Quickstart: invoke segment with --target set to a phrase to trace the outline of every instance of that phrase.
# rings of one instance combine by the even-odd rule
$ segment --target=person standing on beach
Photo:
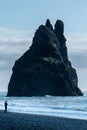
[[[5,108],[4,112],[7,112],[7,104],[8,106],[7,99],[4,104]]]

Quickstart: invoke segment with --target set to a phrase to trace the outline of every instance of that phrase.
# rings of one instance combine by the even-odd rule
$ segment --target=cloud
[[[86,82],[87,78],[86,80],[87,74],[87,35],[86,33],[80,34],[82,33],[72,33],[70,34],[66,34],[67,41],[67,45],[69,54],[69,58],[74,68],[76,69],[78,77],[78,86],[83,90],[87,90],[87,86],[86,88],[87,84]]]
[[[69,55],[69,57],[73,64],[77,69],[85,69],[87,66],[87,60],[86,62],[87,56],[87,34],[85,33],[86,34],[76,33],[72,33],[70,34],[66,34],[67,41],[66,45],[67,44]]]
[[[11,71],[6,70],[4,71],[0,71],[0,91],[6,91],[7,93],[7,87],[10,79],[11,73]]]
[[[22,39],[29,38],[29,36],[32,36],[32,32],[25,30],[16,30],[3,27],[0,27],[0,38],[6,38],[4,39],[8,38],[6,39],[12,38],[10,39],[15,38]]]
[[[87,91],[87,68],[83,69],[77,70],[78,78],[78,85],[83,91]]]
[[[72,65],[75,66],[76,70],[79,69],[86,69],[87,67],[87,59],[86,61],[87,57],[87,51],[85,54],[84,52],[82,53],[83,52],[79,53],[74,52],[76,53],[70,53],[69,56],[70,61],[72,61]]]
[[[66,34],[67,40],[67,45],[70,50],[70,51],[74,52],[79,51],[77,52],[82,51],[87,51],[87,33],[82,33],[84,34],[78,33],[72,33],[70,34]]]
[[[15,60],[16,60],[30,47],[32,40],[32,33],[28,31],[24,30],[14,30],[6,28],[4,28],[0,27],[0,91],[7,91],[7,87],[9,82],[12,71],[12,68],[14,64]]]
[[[31,45],[32,37],[32,33],[31,33],[27,31],[21,30],[22,31],[18,30],[13,30],[5,28],[0,28],[0,53],[10,54],[15,53],[19,53],[24,50],[25,50],[25,48],[30,46]]]
[[[32,38],[31,39],[32,34],[28,31],[20,30],[22,31],[18,30],[14,30],[6,28],[1,28],[0,26],[0,71],[6,70],[7,68],[7,70],[11,69],[11,68],[13,65],[15,60],[16,60],[28,49],[31,44]]]

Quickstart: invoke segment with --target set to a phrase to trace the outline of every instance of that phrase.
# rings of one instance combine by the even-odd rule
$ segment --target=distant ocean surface
[[[33,114],[48,115],[55,116],[66,117],[82,119],[87,119],[87,92],[84,92],[84,96],[74,97],[66,97],[58,96],[60,97],[56,96],[57,97],[47,95],[44,97],[6,97],[6,93],[2,92],[0,92],[0,110],[4,110],[4,103],[6,99],[8,102],[8,111],[10,112],[27,113]]]

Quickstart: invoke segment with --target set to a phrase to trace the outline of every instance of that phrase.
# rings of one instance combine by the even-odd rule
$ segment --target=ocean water
[[[2,92],[0,94],[0,110],[4,110],[4,103],[6,99],[8,102],[8,111],[10,112],[27,113],[34,114],[47,115],[56,116],[65,117],[81,119],[87,119],[87,92],[84,92],[84,96],[74,97],[69,97],[55,96],[51,96],[47,95],[44,97],[6,97],[6,93]]]

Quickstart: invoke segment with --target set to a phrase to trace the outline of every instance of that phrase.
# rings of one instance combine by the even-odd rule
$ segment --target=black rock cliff
[[[8,87],[8,91],[7,96],[42,96],[46,95],[61,96],[81,96],[83,95],[81,91],[78,87],[78,80],[76,72],[77,71],[73,68],[72,67],[71,63],[68,59],[67,49],[66,44],[66,39],[64,36],[64,25],[62,21],[61,20],[57,20],[54,29],[49,20],[46,21],[46,22],[46,25],[41,25],[36,32],[31,46],[29,50],[23,54],[23,56],[18,59],[15,63],[14,68],[13,66],[13,71]]]

